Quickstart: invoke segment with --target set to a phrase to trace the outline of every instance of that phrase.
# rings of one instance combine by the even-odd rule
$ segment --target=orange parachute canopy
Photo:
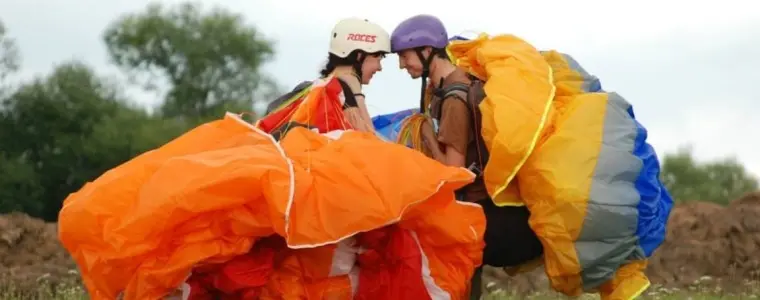
[[[265,132],[269,133],[282,127],[291,122],[300,124],[311,127],[316,127],[319,131],[323,133],[335,130],[340,130],[353,129],[344,116],[342,112],[342,102],[339,97],[343,90],[336,78],[329,80],[323,80],[316,82],[310,87],[311,91],[305,95],[297,98],[282,108],[275,111],[256,122],[256,127]]]
[[[180,299],[465,299],[473,269],[480,264],[485,220],[479,205],[455,201],[453,191],[472,181],[474,175],[463,169],[444,166],[404,146],[382,141],[370,133],[351,131],[331,131],[325,134],[300,127],[293,128],[279,141],[231,113],[224,118],[202,125],[159,148],[143,154],[107,172],[66,199],[59,216],[59,237],[77,263],[92,299],[160,299],[174,295]],[[329,82],[314,87],[295,109],[341,103],[337,93],[329,93]],[[333,113],[323,120],[341,118]]]

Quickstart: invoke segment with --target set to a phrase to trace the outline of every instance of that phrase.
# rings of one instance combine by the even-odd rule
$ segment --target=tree
[[[0,210],[23,210],[34,216],[55,221],[63,200],[68,194],[76,191],[86,182],[94,179],[105,171],[165,142],[179,134],[182,128],[171,122],[153,118],[146,112],[133,106],[122,96],[117,84],[99,77],[84,64],[73,62],[57,66],[51,75],[20,86],[6,101],[5,108],[0,115],[0,140],[2,144],[3,155],[0,159],[0,170],[4,174],[0,180]]]
[[[261,73],[260,67],[273,58],[273,43],[265,38],[253,27],[245,25],[241,16],[219,8],[204,13],[198,4],[186,3],[168,9],[155,2],[142,12],[127,15],[112,23],[105,31],[104,38],[110,56],[114,63],[129,74],[131,78],[144,77],[143,85],[149,90],[155,90],[157,79],[163,78],[169,85],[161,111],[165,117],[181,117],[193,119],[196,123],[220,117],[224,111],[252,111],[254,98],[259,89],[273,86],[270,80]]]
[[[722,204],[726,204],[746,193],[758,190],[758,180],[752,176],[735,158],[728,158],[707,162],[698,162],[694,159],[692,148],[683,148],[675,153],[665,155],[663,159],[661,176],[664,183],[673,197],[678,201],[708,201]]]
[[[7,36],[7,31],[1,20],[0,23],[0,100],[5,95],[7,88],[5,85],[5,81],[7,77],[18,70],[20,63],[20,57],[17,45],[13,39]]]

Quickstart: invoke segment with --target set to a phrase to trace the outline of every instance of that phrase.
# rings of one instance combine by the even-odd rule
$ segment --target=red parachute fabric
[[[264,117],[257,129],[233,114],[197,127],[165,145],[118,166],[68,197],[59,216],[59,238],[77,263],[92,300],[119,299],[129,300],[286,299],[404,299],[466,299],[469,279],[481,261],[485,221],[481,206],[455,201],[454,191],[471,182],[474,175],[462,168],[446,167],[409,148],[383,141],[371,133],[336,130],[350,128],[342,114],[339,85],[334,79],[319,83],[286,115]],[[259,128],[292,122],[317,127],[319,132],[299,127],[292,128],[279,142]]]
[[[325,82],[315,83],[317,87],[314,91],[307,94],[285,107],[259,120],[256,125],[257,127],[265,132],[270,133],[281,126],[290,122],[295,122],[306,125],[316,127],[320,133],[323,133],[335,130],[342,130],[353,129],[351,125],[347,122],[342,112],[342,103],[341,98],[342,88],[339,82],[336,78],[331,78]],[[324,88],[317,88],[322,84],[324,84]]]

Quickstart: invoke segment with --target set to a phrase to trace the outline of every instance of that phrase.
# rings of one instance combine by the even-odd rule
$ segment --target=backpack
[[[483,88],[485,82],[469,74],[467,75],[471,81],[470,85],[459,82],[454,83],[433,90],[434,95],[440,98],[435,109],[430,109],[430,116],[436,124],[434,127],[437,135],[437,125],[440,121],[440,115],[444,101],[455,100],[463,101],[468,109],[473,123],[472,130],[472,135],[476,138],[475,143],[478,153],[478,159],[467,167],[471,171],[476,175],[476,178],[480,178],[487,163],[489,158],[489,154],[483,138],[481,134],[482,119],[482,115],[479,109],[479,106],[486,96]]]

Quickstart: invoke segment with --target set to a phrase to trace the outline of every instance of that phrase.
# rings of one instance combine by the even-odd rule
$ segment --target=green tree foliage
[[[180,128],[171,122],[154,119],[143,110],[132,106],[120,93],[116,84],[97,76],[86,66],[80,63],[73,62],[57,66],[51,75],[37,79],[21,86],[5,100],[5,108],[0,119],[0,139],[4,156],[0,158],[0,169],[4,175],[0,180],[0,188],[3,192],[0,207],[3,211],[20,210],[50,220],[55,220],[63,200],[71,193],[79,189],[84,183],[97,177],[107,170],[175,136],[180,132]]]
[[[20,57],[18,48],[14,40],[7,35],[7,30],[2,22],[0,20],[0,97],[6,96],[7,88],[5,82],[8,76],[17,71],[20,65]]]
[[[158,113],[152,114],[131,102],[120,89],[122,83],[96,75],[86,64],[71,62],[56,66],[50,74],[16,86],[5,86],[3,80],[20,68],[20,52],[13,39],[7,36],[5,27],[0,22],[0,151],[0,212],[21,211],[54,222],[65,198],[108,170],[148,150],[156,148],[201,122],[221,117],[224,111],[252,111],[254,98],[264,99],[280,92],[278,86],[269,78],[260,73],[260,66],[273,57],[272,44],[251,26],[246,26],[240,16],[220,9],[203,12],[198,5],[187,3],[167,8],[154,3],[141,13],[124,15],[105,30],[104,39],[113,62],[129,75],[155,85],[163,78],[168,88]]]
[[[108,51],[114,63],[130,74],[132,78],[143,78],[147,89],[156,88],[157,79],[162,79],[169,85],[161,111],[165,117],[179,117],[188,118],[195,123],[221,117],[224,111],[252,111],[254,98],[258,89],[271,87],[275,84],[260,72],[260,66],[273,58],[273,47],[271,42],[252,26],[247,26],[241,16],[219,8],[204,12],[198,4],[186,3],[168,8],[156,3],[149,5],[144,12],[126,15],[113,23],[106,30],[104,36]]]
[[[726,204],[735,199],[749,192],[758,190],[758,181],[735,158],[728,158],[707,162],[699,162],[694,159],[692,149],[684,148],[674,153],[665,155],[662,162],[662,180],[675,200],[680,201],[708,201],[722,204]]]

